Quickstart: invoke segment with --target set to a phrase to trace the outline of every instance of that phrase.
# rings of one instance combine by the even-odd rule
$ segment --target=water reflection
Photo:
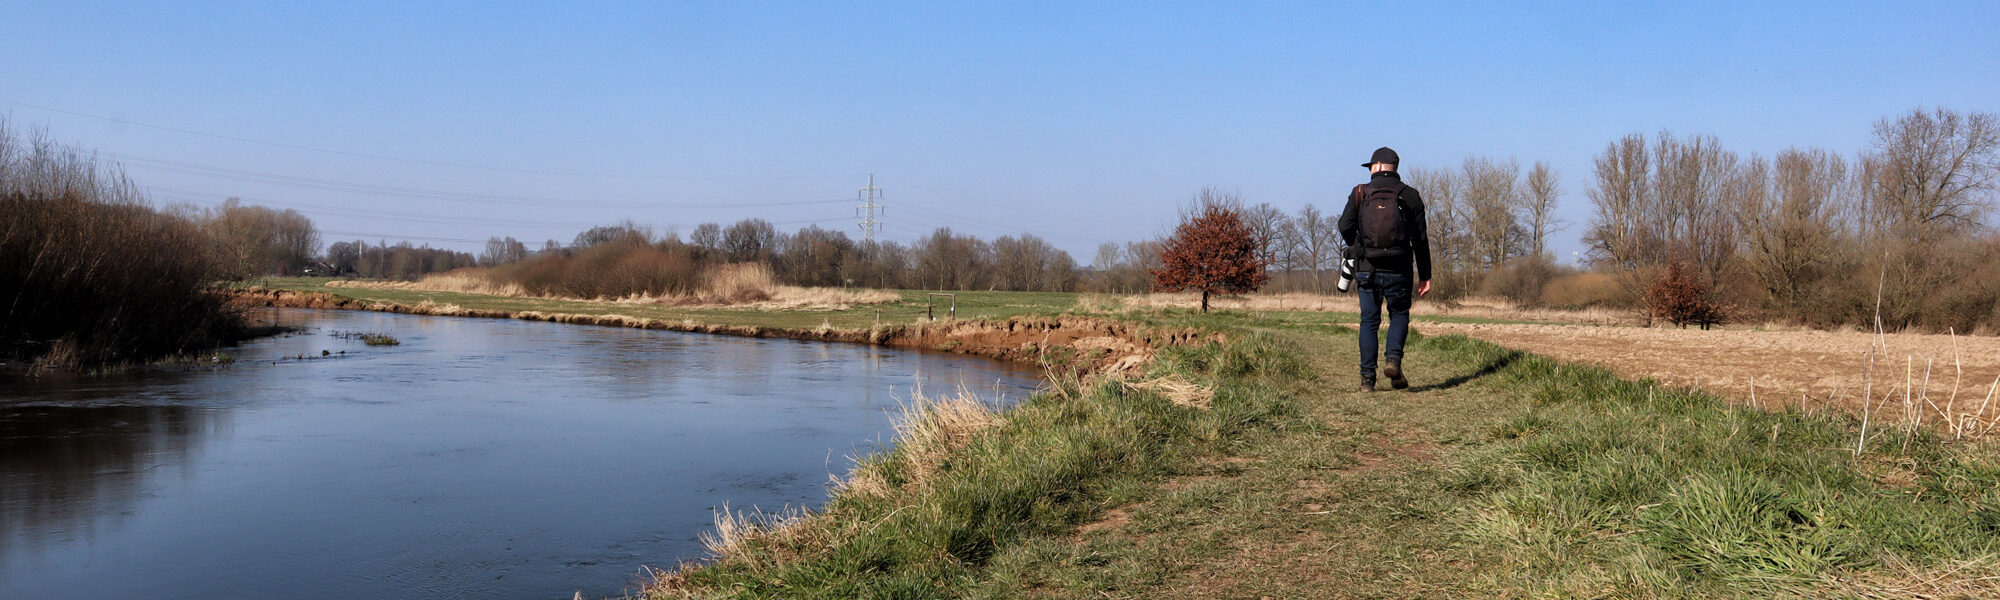
[[[370,313],[283,312],[310,333],[263,341],[242,349],[235,367],[201,372],[149,373],[114,379],[0,384],[0,597],[564,598],[618,594],[643,565],[666,565],[700,554],[694,536],[709,525],[714,508],[814,504],[824,499],[826,477],[888,435],[895,402],[919,384],[931,392],[962,386],[1019,399],[1034,387],[1031,373],[975,359],[865,347],[476,319],[444,319]],[[401,346],[371,347],[325,335],[326,330],[382,331],[402,339]]]
[[[198,449],[207,434],[227,421],[220,412],[177,406],[123,406],[93,407],[31,406],[0,406],[0,561],[12,554],[46,544],[55,539],[88,540],[98,528],[116,527],[144,491],[144,478],[182,474],[192,452]]]

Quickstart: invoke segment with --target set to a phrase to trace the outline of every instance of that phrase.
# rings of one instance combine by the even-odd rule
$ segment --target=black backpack
[[[1370,189],[1365,184],[1356,186],[1354,195],[1358,200],[1359,244],[1365,253],[1365,257],[1383,257],[1403,254],[1410,250],[1410,242],[1405,209],[1400,199],[1401,193],[1406,187],[1398,181],[1388,186]]]

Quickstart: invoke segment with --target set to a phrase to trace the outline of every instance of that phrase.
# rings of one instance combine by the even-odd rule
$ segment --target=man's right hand
[[[1416,290],[1419,297],[1426,295],[1431,289],[1432,287],[1430,279],[1421,281]]]

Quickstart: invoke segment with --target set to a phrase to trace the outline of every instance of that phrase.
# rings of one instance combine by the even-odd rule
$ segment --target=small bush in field
[[[1545,256],[1533,257],[1519,257],[1486,274],[1481,282],[1479,292],[1486,296],[1503,296],[1520,305],[1536,305],[1540,303],[1545,289],[1551,281],[1561,274],[1561,269]]]
[[[1688,273],[1684,264],[1676,262],[1670,265],[1665,273],[1647,289],[1645,296],[1649,318],[1663,320],[1683,328],[1694,323],[1704,329],[1727,322],[1729,310],[1725,305],[1712,301],[1708,296],[1707,286]]]

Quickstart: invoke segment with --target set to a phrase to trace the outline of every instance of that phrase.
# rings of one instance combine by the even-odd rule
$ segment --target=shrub
[[[210,252],[207,237],[187,218],[161,213],[146,206],[135,188],[116,171],[102,167],[92,159],[40,139],[25,148],[0,124],[0,282],[0,360],[32,360],[51,367],[73,367],[138,361],[198,350],[239,334],[243,324],[213,287],[220,270]]]
[[[1689,324],[1695,324],[1706,330],[1713,325],[1726,323],[1730,312],[1728,307],[1709,298],[1707,286],[1689,273],[1683,263],[1676,262],[1669,265],[1665,273],[1648,287],[1645,296],[1649,318],[1663,320],[1684,328]]]
[[[1628,304],[1628,299],[1616,278],[1607,274],[1595,272],[1576,272],[1556,276],[1543,287],[1539,303],[1546,307],[1574,309]]]
[[[551,252],[539,254],[529,259],[496,267],[488,275],[496,285],[517,285],[528,294],[571,297],[584,299],[679,295],[693,292],[700,283],[700,270],[691,250],[681,246],[655,246],[642,240],[626,239],[590,246],[572,254]]]
[[[1550,282],[1561,274],[1561,269],[1545,256],[1519,257],[1486,274],[1480,283],[1479,291],[1482,296],[1504,296],[1519,305],[1538,305],[1541,301],[1543,291]]]

